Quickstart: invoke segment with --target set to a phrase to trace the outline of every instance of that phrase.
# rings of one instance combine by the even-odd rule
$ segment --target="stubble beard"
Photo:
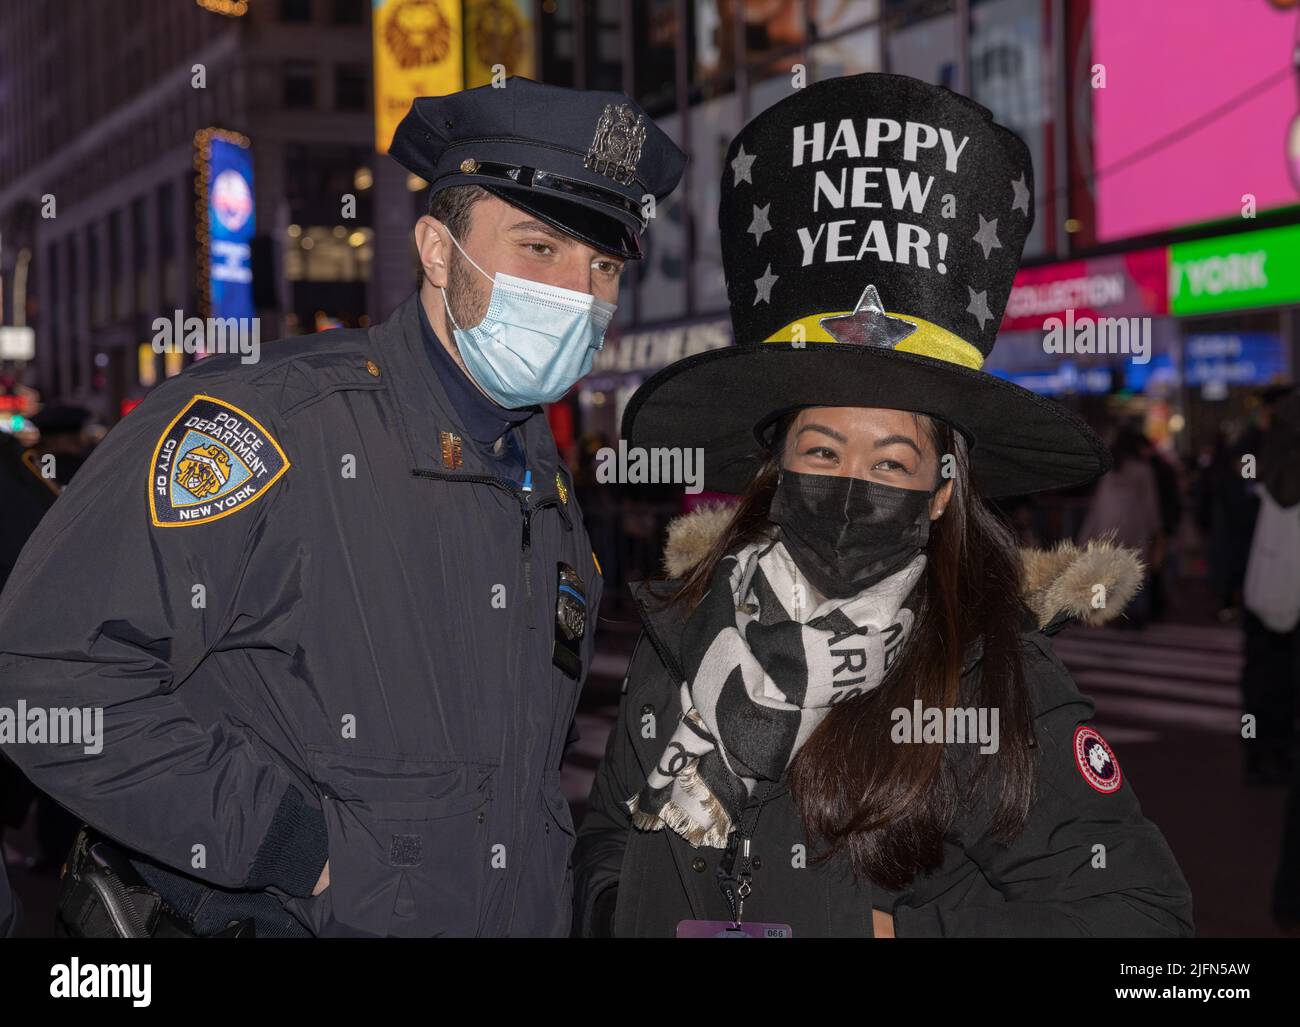
[[[491,284],[457,252],[451,257],[445,298],[457,325],[464,331],[475,327],[484,319],[490,302]],[[483,391],[470,373],[459,350],[452,324],[448,324],[450,352],[460,369],[479,389]]]

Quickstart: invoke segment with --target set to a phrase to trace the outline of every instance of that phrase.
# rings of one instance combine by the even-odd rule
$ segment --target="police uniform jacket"
[[[1077,582],[1114,581],[1107,609],[1112,617],[1123,607],[1119,595],[1139,572],[1127,551],[1094,548],[1085,554],[1070,550],[1029,554],[1026,596],[1027,617],[1022,631],[1025,680],[1032,696],[1037,762],[1036,798],[1025,830],[1009,845],[993,839],[990,829],[998,797],[993,773],[969,806],[959,810],[945,837],[942,864],[920,873],[902,893],[852,879],[845,858],[813,864],[818,847],[807,839],[784,778],[767,795],[756,792],[745,815],[758,814],[751,843],[753,892],[743,907],[745,921],[789,925],[794,937],[872,936],[872,907],[892,913],[897,937],[964,936],[1178,936],[1192,934],[1191,893],[1159,828],[1144,818],[1131,784],[1121,776],[1090,785],[1073,751],[1078,740],[1098,744],[1086,726],[1095,707],[1077,688],[1053,651],[1047,635],[1091,608],[1091,585],[1069,586],[1072,564]],[[680,920],[729,920],[728,908],[715,875],[724,850],[692,846],[673,830],[643,831],[632,827],[624,802],[638,791],[663,750],[663,726],[680,718],[683,672],[677,655],[687,614],[660,601],[678,582],[636,588],[643,629],[625,681],[618,713],[578,836],[576,930],[588,936],[673,936]],[[720,526],[714,513],[697,511],[670,529],[669,566],[688,567],[701,557]],[[978,646],[967,659],[967,676],[978,670]],[[646,718],[661,727],[647,739]]]
[[[12,744],[5,750],[40,787],[87,822],[186,882],[220,890],[223,919],[257,907],[267,933],[334,935],[566,935],[570,928],[572,821],[560,788],[559,766],[590,654],[602,583],[569,481],[541,412],[518,427],[532,490],[499,475],[468,442],[423,346],[416,295],[370,330],[337,330],[267,345],[254,365],[235,355],[207,358],[158,388],[111,432],[39,526],[0,600],[0,704],[102,708],[104,741],[97,755],[76,744]],[[586,600],[567,671],[554,660],[560,565],[572,569],[569,601]],[[331,885],[317,898],[309,895],[328,857]]]

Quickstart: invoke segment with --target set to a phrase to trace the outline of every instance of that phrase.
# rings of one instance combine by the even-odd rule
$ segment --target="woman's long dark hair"
[[[985,773],[994,772],[1000,795],[993,826],[996,836],[1008,841],[1022,830],[1033,800],[1032,731],[1020,652],[1022,565],[1012,532],[975,494],[965,439],[944,422],[918,415],[937,453],[953,455],[953,488],[943,516],[932,523],[916,621],[904,650],[878,689],[833,707],[799,751],[788,772],[792,797],[808,835],[825,843],[818,861],[846,854],[854,873],[893,890],[904,888],[919,871],[942,862],[943,836],[960,802],[968,801]],[[795,413],[779,422],[771,455],[741,498],[727,527],[675,592],[672,602],[693,610],[708,591],[719,561],[773,530],[767,515],[776,486],[784,440]],[[981,707],[998,710],[999,745],[996,754],[980,755],[975,745],[904,744],[892,741],[893,710],[904,709],[910,719],[916,698],[925,708]],[[973,686],[962,684],[963,663],[976,642],[983,648]]]

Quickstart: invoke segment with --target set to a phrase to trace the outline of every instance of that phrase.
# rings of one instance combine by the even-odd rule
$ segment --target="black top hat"
[[[648,224],[647,197],[663,200],[677,185],[685,166],[686,156],[635,102],[618,92],[569,89],[511,75],[501,86],[488,85],[438,97],[418,97],[396,129],[388,154],[431,184],[430,195],[452,186],[476,184],[542,220],[598,248],[630,258],[641,257],[640,236]]]
[[[921,412],[950,422],[970,443],[975,481],[986,496],[1015,495],[1087,482],[1111,466],[1105,446],[1087,425],[1063,407],[981,369],[994,343],[1033,216],[1033,174],[1029,152],[1017,135],[994,123],[988,109],[945,88],[898,75],[865,74],[826,80],[797,91],[752,120],[731,143],[724,166],[718,224],[737,346],[685,358],[658,372],[633,395],[623,419],[623,435],[635,446],[703,447],[705,486],[720,491],[741,491],[760,465],[772,423],[785,411],[808,406],[872,406]]]

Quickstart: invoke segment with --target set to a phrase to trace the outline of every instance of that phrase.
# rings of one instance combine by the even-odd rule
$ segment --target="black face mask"
[[[780,537],[798,568],[817,590],[829,598],[848,598],[904,568],[925,547],[929,537],[931,491],[904,489],[846,476],[807,474],[782,470],[768,516],[780,529]]]

